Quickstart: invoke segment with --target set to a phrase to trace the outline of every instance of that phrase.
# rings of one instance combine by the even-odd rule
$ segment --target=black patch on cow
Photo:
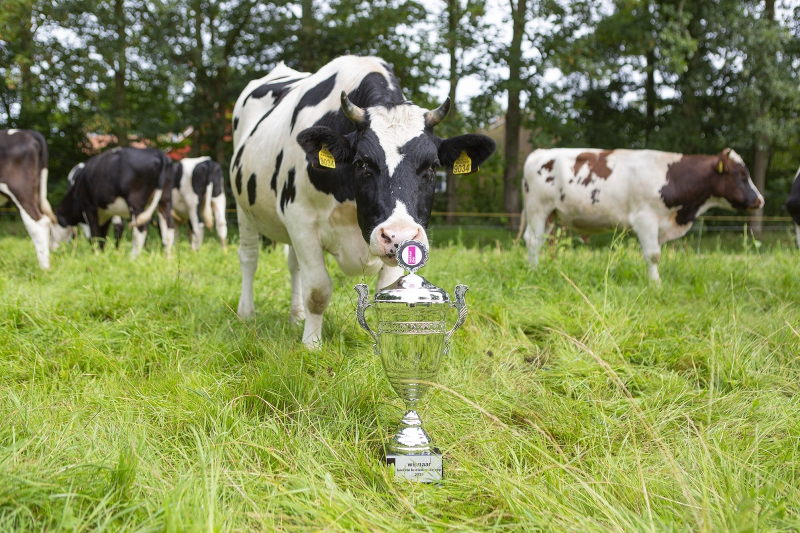
[[[256,200],[256,173],[252,173],[249,178],[247,184],[248,200],[250,205],[254,204]]]
[[[182,165],[179,161],[173,164],[173,188],[180,188],[182,180],[183,170]]]
[[[234,160],[233,167],[231,168],[235,168],[238,167],[241,161],[242,154],[245,147],[245,143],[243,143],[238,150]]]
[[[337,75],[335,72],[331,77],[321,82],[303,94],[303,95],[294,110],[290,125],[290,131],[293,131],[299,111],[307,107],[313,107],[317,105],[330,95],[335,85]]]
[[[593,189],[590,196],[591,197],[592,205],[593,205],[599,202],[599,198],[600,190],[598,189]]]
[[[523,179],[523,185],[524,193],[528,193],[529,191],[529,187],[527,181],[528,180]]]
[[[796,224],[800,225],[800,170],[795,178],[785,205],[787,211],[790,215],[795,223]]]
[[[235,184],[239,195],[241,196],[242,192],[242,179],[243,177],[242,172],[242,168],[240,167],[237,172],[235,179]]]
[[[563,202],[565,198],[566,195],[565,194],[563,191],[563,188],[559,190],[560,194],[560,200]]]
[[[280,169],[283,157],[283,150],[281,150],[276,158],[275,167],[270,183],[270,187],[275,194],[277,194],[277,179]]]
[[[234,117],[233,124],[233,128],[235,132],[238,128],[239,120],[240,120],[238,116],[236,117]]]
[[[280,207],[282,212],[285,212],[285,206],[294,201],[296,193],[295,182],[295,169],[293,166],[288,172],[288,176],[286,181],[283,186],[280,201]]]
[[[288,80],[290,81],[273,82],[269,82],[260,86],[251,92],[244,100],[242,104],[243,108],[246,104],[248,99],[251,98],[258,99],[262,98],[271,92],[273,94],[274,102],[273,106],[277,106],[277,104],[291,89],[288,85],[292,84],[296,80]]]

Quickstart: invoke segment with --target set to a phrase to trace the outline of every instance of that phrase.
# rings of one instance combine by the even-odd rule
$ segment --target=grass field
[[[661,265],[662,288],[649,286],[636,241],[618,238],[590,247],[563,238],[544,250],[539,271],[527,270],[524,249],[505,240],[434,230],[435,247],[423,275],[451,292],[456,283],[468,283],[469,319],[457,336],[423,412],[427,427],[446,456],[446,478],[440,486],[396,484],[379,461],[379,446],[403,412],[354,317],[356,279],[345,277],[330,263],[335,292],[325,319],[324,346],[313,353],[300,344],[301,327],[288,325],[289,277],[282,251],[265,248],[256,278],[257,319],[243,322],[235,313],[240,285],[235,240],[227,256],[212,239],[195,255],[182,234],[175,258],[167,262],[152,236],[147,250],[135,264],[128,259],[129,243],[96,256],[84,240],[53,255],[51,272],[39,271],[31,243],[17,223],[2,222],[0,234],[0,531],[647,531],[800,531],[800,257],[788,233],[767,238],[762,246],[740,235],[679,241],[664,248]]]

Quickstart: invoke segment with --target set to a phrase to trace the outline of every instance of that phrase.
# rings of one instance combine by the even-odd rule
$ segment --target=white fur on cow
[[[49,249],[50,229],[55,217],[47,197],[48,165],[48,152],[45,138],[34,130],[0,130],[0,207],[10,201],[17,207],[24,225],[33,242],[40,268],[49,269],[50,265]]]
[[[259,250],[259,232],[276,241],[288,244],[288,260],[292,281],[291,321],[305,320],[302,340],[311,347],[320,341],[323,315],[333,292],[323,253],[333,254],[344,273],[351,276],[370,276],[380,272],[378,283],[382,288],[401,274],[393,254],[403,240],[414,238],[427,242],[425,229],[430,216],[435,185],[435,166],[450,166],[465,151],[477,167],[493,153],[496,144],[486,136],[468,135],[443,140],[433,135],[433,127],[446,116],[450,101],[430,113],[405,100],[398,81],[387,64],[378,58],[345,56],[330,62],[313,75],[292,70],[281,64],[265,77],[249,84],[237,101],[233,114],[234,154],[230,172],[240,231],[239,255],[242,273],[242,292],[238,308],[239,315],[249,316],[254,313],[253,281]],[[323,166],[322,152],[328,167],[330,158],[335,159],[335,169]]]
[[[661,244],[685,235],[696,218],[711,207],[754,209],[763,206],[763,198],[751,181],[747,168],[739,155],[728,148],[716,156],[686,155],[649,150],[564,149],[538,149],[527,157],[524,168],[523,188],[526,223],[525,236],[530,264],[535,267],[538,263],[538,252],[552,226],[552,216],[557,214],[561,223],[583,234],[601,233],[617,229],[632,229],[639,239],[650,277],[660,282],[658,270]]]
[[[218,163],[212,161],[210,157],[205,156],[194,158],[185,158],[174,164],[172,196],[172,210],[175,215],[182,220],[188,220],[192,234],[191,245],[193,250],[199,249],[203,241],[204,233],[201,218],[210,231],[214,226],[224,249],[227,243],[227,225],[225,216],[226,200],[224,189],[222,169]]]

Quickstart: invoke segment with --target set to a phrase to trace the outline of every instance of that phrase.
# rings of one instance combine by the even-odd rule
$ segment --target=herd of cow
[[[239,255],[243,286],[237,312],[244,317],[254,314],[253,280],[257,266],[260,234],[286,244],[292,286],[290,320],[305,321],[302,340],[311,347],[320,341],[323,314],[330,300],[332,288],[323,253],[334,256],[345,275],[377,275],[380,288],[402,274],[394,254],[404,240],[417,239],[428,245],[426,231],[432,208],[438,167],[457,168],[459,173],[475,172],[495,151],[497,144],[485,135],[468,134],[442,140],[433,129],[449,113],[449,98],[436,110],[425,110],[407,100],[390,66],[379,58],[347,56],[332,61],[316,73],[300,73],[281,64],[263,78],[251,82],[237,100],[233,113],[233,157],[230,167],[231,187],[236,203],[240,236]],[[753,184],[742,158],[729,148],[714,156],[685,155],[647,150],[547,149],[534,151],[525,162],[523,182],[525,235],[531,266],[538,264],[538,252],[557,215],[562,224],[588,234],[629,227],[638,236],[651,279],[657,280],[661,243],[684,236],[698,216],[712,207],[758,210],[765,200]],[[54,212],[47,200],[47,148],[42,134],[25,130],[0,131],[0,204],[14,202],[33,241],[42,268],[49,268],[49,249],[68,239],[78,224],[101,245],[113,222],[118,244],[122,226],[115,217],[130,218],[133,231],[133,258],[141,251],[151,218],[157,214],[162,241],[168,255],[175,237],[175,220],[189,220],[193,250],[203,242],[202,218],[210,230],[213,223],[224,247],[226,243],[225,198],[221,166],[207,158],[184,159],[176,164],[158,149],[115,148],[96,156],[72,170],[66,195]],[[795,222],[800,247],[800,170],[786,205]]]

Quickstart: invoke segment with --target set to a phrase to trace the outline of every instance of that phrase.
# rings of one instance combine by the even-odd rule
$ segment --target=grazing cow
[[[786,203],[786,208],[795,223],[797,245],[800,247],[800,169],[798,169]]]
[[[44,137],[35,130],[0,130],[0,207],[10,201],[17,207],[24,225],[33,242],[40,266],[44,269],[50,269],[49,251],[49,236],[51,224],[56,219],[47,198],[48,160],[48,151]]]
[[[538,263],[538,251],[551,227],[548,221],[555,212],[563,224],[585,234],[599,233],[620,228],[631,228],[639,239],[650,277],[659,283],[658,265],[661,243],[684,236],[696,218],[711,207],[757,209],[764,205],[763,198],[752,182],[743,160],[732,149],[725,149],[718,156],[686,155],[648,150],[547,149],[533,151],[525,161],[523,182],[524,206],[527,225],[525,236],[530,264],[535,267]]]
[[[71,227],[83,223],[88,224],[92,238],[100,239],[99,245],[102,250],[106,236],[113,217],[118,216],[132,219],[130,225],[133,229],[133,245],[131,256],[135,259],[142,250],[146,238],[147,226],[164,194],[164,188],[169,186],[173,162],[158,149],[116,148],[90,158],[83,167],[73,168],[65,196],[55,213],[58,223],[51,228],[54,246],[69,239],[72,233]],[[169,255],[174,238],[174,224],[168,210],[162,227],[162,239]]]
[[[257,264],[260,232],[274,241],[286,243],[292,283],[290,319],[294,322],[305,319],[302,339],[309,347],[320,343],[322,318],[333,291],[325,263],[324,251],[334,256],[346,276],[373,275],[379,272],[378,285],[383,287],[403,273],[396,263],[395,250],[405,239],[418,239],[427,244],[426,228],[431,212],[436,181],[435,168],[471,158],[471,169],[476,169],[497,147],[487,136],[470,134],[442,140],[432,130],[448,114],[450,99],[439,108],[429,112],[404,99],[401,87],[389,66],[379,58],[346,56],[334,60],[314,74],[300,73],[281,64],[265,77],[249,84],[238,99],[233,112],[234,154],[231,166],[232,188],[236,200],[240,235],[239,257],[242,274],[242,292],[237,311],[244,317],[254,314],[253,279]]]
[[[224,190],[222,169],[220,165],[208,157],[186,158],[173,164],[172,211],[178,218],[189,221],[192,234],[191,245],[193,250],[197,250],[202,244],[204,233],[203,226],[200,222],[201,217],[210,231],[216,222],[216,230],[224,250],[227,243],[227,227],[225,215],[226,201]]]

